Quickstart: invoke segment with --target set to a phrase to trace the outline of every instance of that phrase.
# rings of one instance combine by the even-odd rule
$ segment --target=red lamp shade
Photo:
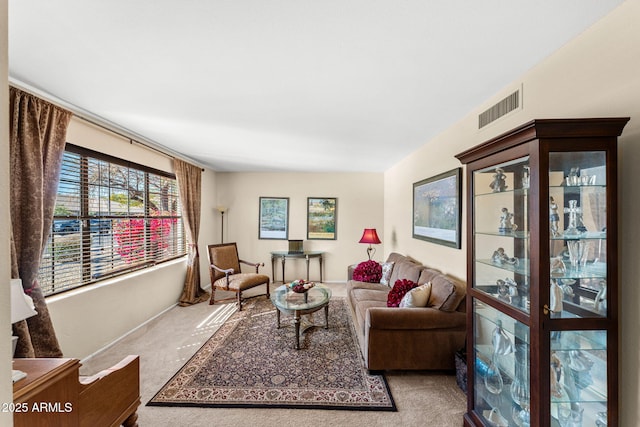
[[[371,247],[371,244],[380,244],[381,242],[377,234],[376,229],[365,229],[359,243],[366,243],[370,245],[367,249],[367,254],[370,261],[371,259],[372,252],[375,253],[375,249]]]
[[[381,242],[377,234],[377,233],[376,229],[364,229],[364,231],[359,243],[378,244],[382,243]]]

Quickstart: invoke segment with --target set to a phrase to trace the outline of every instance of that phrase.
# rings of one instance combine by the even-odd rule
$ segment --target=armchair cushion
[[[269,277],[265,275],[252,273],[240,273],[240,274],[229,275],[229,284],[227,288],[227,280],[225,276],[215,281],[214,286],[219,289],[234,291],[241,291],[269,282]]]

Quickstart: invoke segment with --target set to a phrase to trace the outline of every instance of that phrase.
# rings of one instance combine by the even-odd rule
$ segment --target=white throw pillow
[[[404,308],[409,308],[426,307],[431,293],[431,281],[412,289],[404,296],[399,305],[399,307]]]

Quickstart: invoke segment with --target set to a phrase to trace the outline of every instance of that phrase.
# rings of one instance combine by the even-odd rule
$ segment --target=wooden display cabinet
[[[535,120],[455,156],[466,166],[467,181],[468,281],[467,311],[469,332],[467,341],[468,409],[463,422],[468,426],[595,426],[618,425],[618,315],[617,140],[629,118],[604,118],[600,119],[559,119]]]

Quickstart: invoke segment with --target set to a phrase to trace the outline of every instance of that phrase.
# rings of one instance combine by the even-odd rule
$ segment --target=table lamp
[[[370,261],[371,259],[372,252],[375,253],[375,249],[370,245],[374,244],[380,244],[381,242],[377,234],[376,229],[365,229],[359,243],[364,243],[369,244],[369,247],[367,249],[367,254]]]
[[[21,279],[11,279],[10,283],[11,293],[11,324],[13,324],[26,319],[37,314],[34,308],[33,300],[27,295],[24,292]],[[26,373],[18,370],[12,370],[13,383],[20,379],[26,377]],[[12,335],[12,355],[15,353],[18,337]]]

